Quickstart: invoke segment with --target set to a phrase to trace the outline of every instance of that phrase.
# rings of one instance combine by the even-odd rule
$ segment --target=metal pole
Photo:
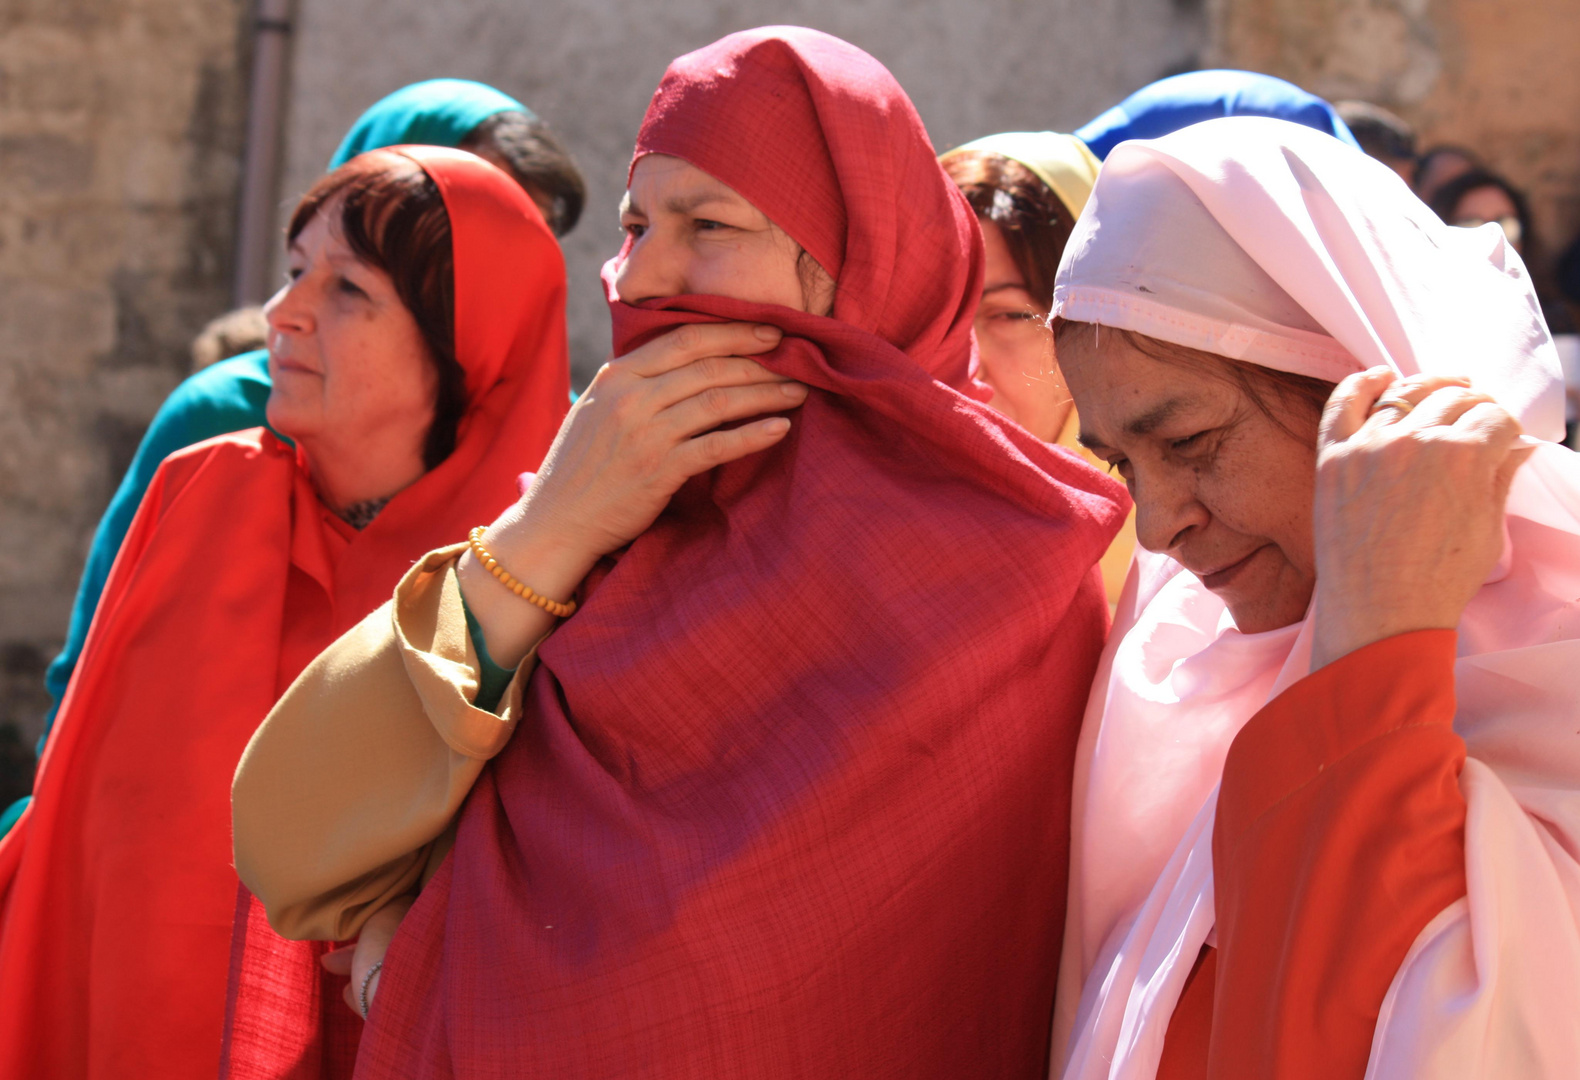
[[[291,30],[292,0],[257,0],[253,37],[254,41],[249,93],[249,107],[232,300],[237,307],[260,303],[272,293],[269,273],[276,239],[274,235],[281,143],[281,132]]]

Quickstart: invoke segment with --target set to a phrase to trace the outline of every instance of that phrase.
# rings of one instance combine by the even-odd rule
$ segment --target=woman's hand
[[[1367,644],[1411,630],[1456,627],[1467,604],[1484,583],[1502,553],[1504,505],[1515,473],[1531,451],[1519,442],[1521,427],[1512,415],[1461,379],[1430,376],[1399,378],[1390,369],[1378,368],[1347,377],[1336,389],[1325,410],[1319,439],[1314,524],[1317,573],[1312,671]]]
[[[771,416],[727,430],[717,430],[722,424],[794,408],[806,400],[807,387],[771,372],[748,357],[772,350],[783,336],[777,328],[745,323],[686,325],[604,365],[566,419],[529,491],[486,531],[484,543],[505,568],[536,591],[552,599],[566,601],[599,558],[631,542],[649,527],[687,478],[776,444],[789,431],[789,419]],[[482,629],[493,660],[512,668],[552,626],[553,619],[500,585],[468,552],[459,566],[463,592]]]
[[[321,959],[324,968],[332,973],[350,977],[350,982],[342,994],[347,1005],[366,1019],[363,1003],[363,982],[367,979],[366,1002],[370,1006],[382,975],[382,965],[368,980],[368,973],[377,964],[381,965],[400,923],[414,902],[413,898],[407,897],[392,902],[369,917],[355,945],[327,953]]]

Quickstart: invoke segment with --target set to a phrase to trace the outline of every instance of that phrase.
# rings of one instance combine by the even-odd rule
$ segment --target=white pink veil
[[[1468,894],[1425,927],[1394,980],[1376,1029],[1367,1077],[1580,1076],[1580,459],[1561,447],[1563,392],[1558,360],[1524,266],[1493,224],[1469,231],[1446,226],[1386,167],[1325,134],[1275,119],[1240,117],[1205,122],[1157,140],[1122,144],[1108,157],[1059,270],[1052,312],[1331,381],[1380,363],[1403,372],[1464,373],[1518,417],[1529,434],[1545,441],[1519,473],[1509,499],[1506,554],[1459,626],[1456,726],[1470,753],[1460,783],[1468,803],[1466,843]],[[1192,963],[1214,928],[1211,840],[1218,782],[1230,741],[1256,710],[1309,669],[1309,621],[1264,634],[1240,634],[1222,603],[1171,559],[1142,552],[1134,565],[1090,700],[1077,756],[1070,900],[1054,1027],[1052,1075],[1078,1078],[1155,1077],[1169,1020]]]

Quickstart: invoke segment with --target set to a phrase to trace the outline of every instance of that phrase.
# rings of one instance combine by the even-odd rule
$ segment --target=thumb
[[[1395,378],[1396,372],[1385,366],[1380,366],[1349,375],[1337,385],[1324,409],[1320,427],[1319,448],[1345,441],[1355,434],[1367,420],[1372,408]]]
[[[344,976],[350,976],[355,948],[347,946],[324,954],[321,958],[321,963],[325,970],[333,974]]]
[[[1518,471],[1535,452],[1538,444],[1533,440],[1527,441],[1526,437],[1521,437],[1520,441],[1513,446],[1500,464],[1494,476],[1493,493],[1495,504],[1501,509],[1505,504],[1514,478]]]

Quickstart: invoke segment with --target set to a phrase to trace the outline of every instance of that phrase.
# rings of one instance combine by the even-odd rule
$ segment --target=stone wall
[[[594,372],[608,349],[608,322],[597,270],[620,245],[615,212],[640,117],[668,61],[732,31],[770,23],[793,23],[828,30],[868,50],[889,66],[911,95],[940,149],[997,130],[1072,128],[1161,74],[1193,65],[1204,43],[1205,18],[1199,0],[847,0],[747,0],[656,4],[642,0],[470,0],[299,0],[282,198],[284,208],[319,175],[347,128],[367,105],[409,81],[440,76],[473,78],[498,86],[530,105],[561,133],[588,177],[590,192],[583,222],[567,240],[572,356],[579,384]],[[370,27],[377,27],[378,48],[360,48]]]
[[[1550,255],[1580,231],[1580,4],[1568,0],[1211,0],[1209,61],[1261,70],[1287,78],[1329,99],[1360,98],[1392,108],[1417,126],[1422,149],[1441,143],[1463,144],[1531,195],[1537,233]]]
[[[12,723],[30,740],[43,711],[42,668],[64,635],[72,597],[92,530],[151,415],[188,368],[188,344],[197,328],[227,307],[244,110],[244,0],[9,0],[0,11],[0,733]]]

